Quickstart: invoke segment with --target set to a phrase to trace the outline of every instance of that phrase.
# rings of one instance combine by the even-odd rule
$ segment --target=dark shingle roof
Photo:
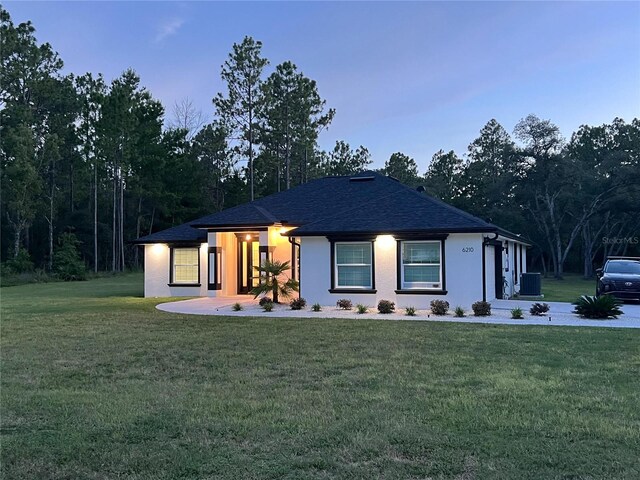
[[[376,234],[389,233],[429,232],[433,233],[456,232],[495,232],[497,227],[463,211],[427,195],[418,192],[387,177],[380,175],[375,180],[385,184],[388,194],[373,197],[364,203],[354,205],[348,209],[306,224],[288,233],[292,236],[303,236],[341,234],[372,233]]]
[[[207,238],[207,231],[191,227],[194,222],[191,222],[180,225],[141,237],[131,242],[132,243],[140,244],[151,243],[171,243],[180,242],[189,243],[187,242],[199,243],[206,242]]]
[[[353,176],[327,177],[241,205],[213,214],[205,216],[183,225],[137,239],[134,243],[145,243],[206,240],[206,232],[197,228],[228,228],[244,226],[263,226],[281,223],[299,227],[289,233],[294,236],[325,235],[341,233],[423,232],[496,231],[497,227],[480,219],[429,196],[418,192],[392,178],[373,172],[364,172]]]

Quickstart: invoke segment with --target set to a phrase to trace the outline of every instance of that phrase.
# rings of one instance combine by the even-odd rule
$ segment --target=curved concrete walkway
[[[552,307],[548,315],[543,317],[536,317],[528,314],[528,310],[532,302],[526,301],[499,300],[492,302],[492,315],[488,317],[467,316],[462,318],[455,317],[451,314],[444,316],[434,316],[427,310],[418,310],[416,316],[406,316],[402,309],[393,314],[384,315],[377,312],[374,306],[365,314],[357,314],[354,310],[348,311],[340,310],[333,306],[324,306],[321,312],[312,312],[308,306],[303,310],[293,311],[286,305],[277,305],[272,312],[264,312],[252,297],[239,296],[237,297],[215,298],[205,297],[159,304],[155,307],[160,310],[173,313],[216,316],[303,318],[332,318],[358,320],[362,319],[427,321],[519,325],[538,325],[592,327],[640,328],[640,305],[625,304],[622,308],[624,312],[618,319],[608,320],[592,320],[582,319],[571,313],[573,305],[562,302],[546,302]],[[510,310],[518,306],[523,309],[525,318],[521,320],[510,319]],[[233,312],[232,307],[235,302],[242,304],[243,310]]]

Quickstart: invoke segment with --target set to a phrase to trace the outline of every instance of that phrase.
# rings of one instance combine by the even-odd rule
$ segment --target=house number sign
[[[473,253],[474,251],[474,247],[463,247],[462,250],[463,253]]]

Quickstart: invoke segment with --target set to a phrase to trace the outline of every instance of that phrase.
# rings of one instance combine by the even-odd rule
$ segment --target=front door
[[[247,234],[238,237],[238,294],[248,294],[259,282],[259,273],[256,269],[260,264],[260,253],[258,236],[253,234]]]

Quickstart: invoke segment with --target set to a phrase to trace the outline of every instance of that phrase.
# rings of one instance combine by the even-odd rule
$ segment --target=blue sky
[[[272,68],[281,61],[292,60],[305,74],[318,82],[320,93],[337,112],[333,125],[320,138],[321,147],[331,148],[336,139],[344,139],[354,147],[362,144],[371,150],[375,166],[380,166],[396,150],[414,157],[423,173],[437,149],[455,150],[461,155],[489,119],[496,118],[510,133],[517,121],[530,113],[553,120],[567,137],[581,124],[603,124],[618,116],[628,121],[640,115],[640,2],[496,2],[443,2],[261,3],[167,2],[5,2],[14,22],[33,20],[39,41],[49,41],[65,61],[66,72],[102,72],[109,81],[131,66],[140,74],[143,84],[169,108],[176,100],[188,97],[210,118],[213,113],[211,98],[223,88],[218,72],[232,45],[248,34],[261,41]]]

